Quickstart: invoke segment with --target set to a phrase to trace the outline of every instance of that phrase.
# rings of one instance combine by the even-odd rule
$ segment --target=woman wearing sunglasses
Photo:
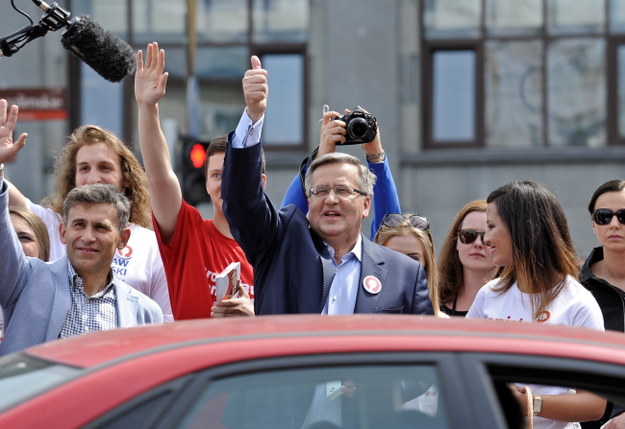
[[[486,210],[487,204],[485,200],[476,200],[468,203],[457,213],[444,240],[438,263],[439,277],[438,287],[441,306],[441,310],[448,315],[464,317],[471,305],[479,289],[486,283],[494,278],[497,269],[491,259],[491,251],[484,241],[484,236],[486,229]]]
[[[381,224],[373,239],[374,242],[381,245],[404,254],[420,262],[423,266],[426,273],[430,299],[433,307],[435,316],[439,316],[439,304],[437,282],[438,284],[438,277],[433,240],[429,230],[429,221],[424,217],[414,214],[388,213],[382,218]]]
[[[577,259],[563,210],[556,198],[547,188],[533,181],[514,181],[495,190],[487,197],[487,228],[485,239],[492,250],[492,261],[503,270],[500,277],[486,284],[478,293],[466,317],[519,322],[532,322],[575,326],[603,331],[603,320],[599,306],[590,293],[576,280],[579,269]],[[595,420],[602,417],[607,401],[588,392],[563,387],[543,386],[517,386],[514,391],[525,414],[533,420],[534,428],[580,428],[579,421]],[[531,397],[533,407],[528,405]]]
[[[625,332],[625,266],[623,262],[625,258],[625,180],[616,179],[608,181],[599,186],[593,193],[588,206],[593,228],[600,245],[593,250],[586,260],[582,268],[581,279],[582,284],[593,294],[601,309],[606,329]],[[606,428],[625,427],[625,414],[622,409],[614,409],[609,411],[595,427],[599,427],[608,417],[618,415]]]
[[[616,330],[621,332],[625,332],[625,312],[624,308],[625,296],[625,237],[625,180],[611,180],[598,187],[592,195],[588,208],[592,221],[592,227],[601,246],[594,249],[586,260],[582,270],[581,280],[583,285],[592,292],[602,310],[606,329]]]

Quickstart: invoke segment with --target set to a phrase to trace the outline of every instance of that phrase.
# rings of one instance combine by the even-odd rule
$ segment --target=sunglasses
[[[620,224],[625,224],[625,209],[620,209],[615,212],[609,209],[604,208],[600,208],[595,210],[592,215],[593,221],[598,225],[608,225],[612,221],[612,217],[616,215],[617,219]]]
[[[481,239],[482,243],[484,243],[485,231],[478,231],[474,229],[461,229],[458,233],[458,238],[462,244],[470,244],[476,241],[479,235]]]
[[[429,230],[429,221],[425,217],[417,215],[406,215],[398,213],[388,213],[383,217],[382,222],[382,226],[392,227],[396,227],[407,221],[411,224],[410,225],[418,229],[426,231]]]

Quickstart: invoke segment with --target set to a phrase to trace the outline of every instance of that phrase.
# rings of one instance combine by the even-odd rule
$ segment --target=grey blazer
[[[0,191],[0,235],[2,242],[0,246],[0,305],[4,311],[5,332],[4,339],[0,345],[0,356],[58,338],[71,304],[67,263],[67,256],[49,264],[39,259],[25,256],[20,243],[11,223],[8,208],[8,185],[2,180]],[[163,316],[160,307],[152,300],[130,286],[115,278],[114,285],[116,295],[119,327],[126,327],[150,323],[163,323]]]

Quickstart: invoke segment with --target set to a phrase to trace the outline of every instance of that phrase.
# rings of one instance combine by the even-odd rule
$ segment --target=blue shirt
[[[330,287],[328,295],[328,299],[323,308],[322,314],[332,315],[347,314],[353,314],[354,312],[358,288],[362,258],[362,239],[359,233],[357,241],[353,249],[342,257],[341,263],[337,265],[334,258],[335,251],[331,246],[327,246],[332,259],[333,263],[337,270]]]

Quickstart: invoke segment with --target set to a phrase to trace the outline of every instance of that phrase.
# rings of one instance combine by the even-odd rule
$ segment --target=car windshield
[[[56,385],[63,383],[72,378],[81,371],[79,368],[63,365],[40,359],[20,353],[8,355],[0,358],[0,411],[5,410]]]

